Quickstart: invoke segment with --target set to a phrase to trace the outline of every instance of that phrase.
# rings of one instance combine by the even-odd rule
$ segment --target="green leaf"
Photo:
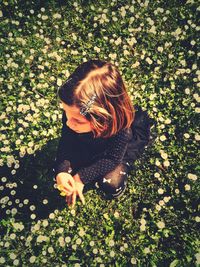
[[[173,267],[177,266],[177,265],[179,262],[180,261],[176,259],[175,261],[174,259],[174,261],[170,263],[169,267]]]

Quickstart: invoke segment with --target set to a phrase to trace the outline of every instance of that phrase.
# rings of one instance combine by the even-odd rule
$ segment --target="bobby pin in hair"
[[[80,114],[84,116],[88,113],[90,109],[96,98],[96,95],[92,96],[92,97],[87,103],[87,104],[80,109]]]

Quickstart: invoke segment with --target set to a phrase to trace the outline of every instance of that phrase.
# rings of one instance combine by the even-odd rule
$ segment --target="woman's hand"
[[[72,207],[74,207],[76,202],[76,196],[78,195],[83,204],[85,204],[85,200],[83,195],[83,191],[84,185],[81,180],[78,174],[77,174],[72,178],[74,178],[75,186],[75,190],[71,195],[67,195],[66,198],[66,202],[67,200],[68,205],[72,205]]]
[[[58,173],[57,177],[56,175],[57,186],[60,191],[61,191],[61,195],[66,195],[68,196],[73,194],[74,191],[75,193],[76,188],[74,179],[69,173],[61,172],[62,173]]]

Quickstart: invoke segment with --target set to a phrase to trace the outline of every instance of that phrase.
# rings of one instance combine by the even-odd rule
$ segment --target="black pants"
[[[86,192],[91,189],[95,189],[99,190],[103,192],[106,199],[111,199],[116,198],[122,195],[125,191],[127,182],[127,178],[130,173],[131,169],[130,163],[128,162],[124,162],[120,164],[114,169],[114,170],[108,173],[97,181],[92,184],[86,184],[83,192]]]

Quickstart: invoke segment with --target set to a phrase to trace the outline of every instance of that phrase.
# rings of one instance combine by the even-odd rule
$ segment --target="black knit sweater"
[[[141,108],[136,106],[135,118],[131,128],[121,130],[115,135],[109,138],[94,138],[92,132],[86,133],[78,133],[70,129],[66,124],[67,119],[64,111],[63,113],[62,120],[63,125],[62,128],[62,132],[58,147],[56,159],[54,167],[55,176],[61,172],[71,172],[72,175],[79,174],[81,180],[85,184],[93,182],[104,176],[111,171],[120,163],[124,161],[135,161],[141,155],[144,150],[144,148],[148,143],[150,135],[150,121],[147,112],[142,111]]]

